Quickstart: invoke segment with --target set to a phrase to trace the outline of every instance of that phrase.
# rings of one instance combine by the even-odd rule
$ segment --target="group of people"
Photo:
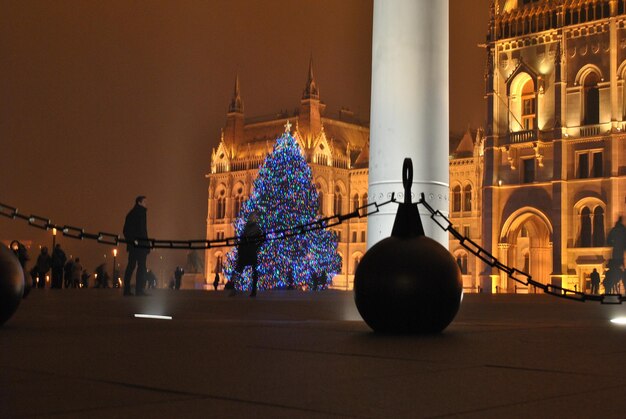
[[[55,289],[86,286],[90,275],[83,267],[78,257],[74,259],[70,258],[68,259],[60,244],[56,244],[50,256],[47,246],[42,247],[35,263],[29,272],[30,274],[33,288],[45,288],[46,284],[46,278],[49,272],[51,273],[50,278],[50,288]]]
[[[592,294],[600,294],[600,283],[604,288],[604,293],[613,294],[617,294],[621,293],[620,284],[626,293],[626,273],[623,269],[624,265],[624,252],[626,249],[626,227],[623,223],[623,218],[620,216],[614,226],[609,232],[607,239],[607,244],[612,247],[612,256],[608,263],[607,268],[604,272],[604,277],[601,282],[600,274],[595,267],[590,275],[590,286]]]
[[[610,259],[608,267],[604,272],[604,277],[601,281],[600,273],[594,268],[590,275],[590,292],[593,294],[600,294],[600,284],[602,284],[605,293],[610,294],[620,294],[622,290],[626,291],[626,272],[621,267],[611,260]]]

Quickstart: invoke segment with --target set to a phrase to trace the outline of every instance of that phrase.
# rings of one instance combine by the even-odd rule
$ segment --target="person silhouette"
[[[38,276],[37,288],[45,288],[46,279],[46,275],[50,269],[52,265],[52,259],[48,252],[48,248],[44,246],[41,248],[41,252],[37,259],[36,264],[36,268]]]
[[[184,270],[181,266],[177,266],[174,273],[175,280],[175,284],[174,289],[179,290],[181,286],[181,284],[182,278],[184,274]]]
[[[594,294],[598,294],[599,292],[600,278],[600,274],[595,267],[590,275],[591,289],[591,293]]]
[[[258,252],[263,236],[263,232],[259,225],[259,212],[253,211],[248,217],[245,227],[238,246],[238,253],[235,271],[241,275],[246,266],[251,266],[252,270],[252,284],[250,297],[255,297],[257,293],[258,279],[258,273],[257,269],[258,259]]]
[[[624,262],[624,252],[626,248],[626,227],[623,223],[623,217],[619,216],[616,222],[614,227],[609,231],[607,238],[607,244],[613,247],[612,254],[612,259],[615,265],[619,267],[623,266]]]
[[[56,289],[61,289],[63,286],[63,269],[67,259],[65,252],[62,249],[60,244],[56,244],[53,250],[51,258],[51,267],[52,271],[51,284],[51,288]]]
[[[146,274],[146,260],[151,249],[138,246],[148,244],[147,219],[147,198],[144,196],[138,196],[135,200],[135,205],[126,216],[123,231],[124,237],[127,241],[128,263],[125,271],[123,283],[124,288],[123,293],[124,296],[131,296],[131,280],[133,272],[137,266],[135,289],[135,295],[140,296],[147,295],[144,290]]]
[[[219,272],[215,272],[214,283],[213,281],[214,290],[217,290],[219,285],[220,279]]]

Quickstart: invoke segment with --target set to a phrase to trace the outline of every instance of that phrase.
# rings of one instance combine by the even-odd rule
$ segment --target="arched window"
[[[458,185],[453,188],[452,199],[452,210],[453,212],[457,212],[461,211],[461,187]]]
[[[355,193],[353,196],[352,203],[352,210],[355,211],[359,206],[359,195]]]
[[[524,262],[523,263],[523,267],[522,271],[526,273],[530,272],[530,255],[529,251],[526,251],[523,255]]]
[[[530,130],[534,129],[535,120],[536,116],[536,99],[534,85],[533,80],[529,79],[523,86],[521,94],[521,119],[523,130]]]
[[[343,197],[339,186],[335,186],[334,209],[333,207],[334,214],[341,214],[342,212],[343,201]]]
[[[599,206],[594,209],[593,220],[593,247],[600,247],[604,246],[605,239],[604,222],[604,210]]]
[[[368,195],[369,194],[365,193],[362,195],[361,202],[361,206],[364,206],[368,204]]]
[[[471,211],[472,209],[472,189],[471,185],[466,185],[464,189],[463,198],[463,211]]]
[[[216,211],[216,219],[223,219],[225,216],[226,200],[225,196],[225,192],[222,188],[218,194],[217,200]]]
[[[235,192],[234,200],[233,217],[233,218],[238,216],[242,206],[244,198],[243,195],[243,187],[239,186]]]
[[[322,187],[320,183],[316,183],[316,187],[318,195],[318,214],[323,215],[323,203],[324,203]]]
[[[460,270],[463,275],[467,275],[468,271],[467,266],[467,254],[463,253],[458,255],[457,254],[456,261],[458,266]]]
[[[353,268],[353,274],[356,274],[357,269],[360,262],[361,257],[357,255],[357,256],[354,257]]]
[[[580,223],[581,227],[580,231],[579,244],[580,247],[590,247],[592,243],[592,233],[591,216],[591,212],[588,207],[583,207],[581,211],[580,218]]]
[[[583,89],[583,96],[584,98],[583,107],[584,112],[583,125],[593,125],[599,123],[599,119],[600,105],[598,83],[599,79],[597,74],[595,72],[591,72],[584,78]]]
[[[220,254],[216,256],[216,261],[215,272],[217,273],[221,273],[223,268],[223,255]]]

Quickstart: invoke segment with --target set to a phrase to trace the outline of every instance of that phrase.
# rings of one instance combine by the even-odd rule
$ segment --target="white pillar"
[[[371,108],[369,176],[369,199],[381,202],[388,200],[393,191],[402,202],[402,167],[405,156],[412,159],[414,171],[412,191],[414,203],[423,191],[430,206],[448,215],[449,177],[449,135],[448,60],[448,0],[374,0]],[[392,204],[382,208],[381,212],[368,217],[368,249],[381,240],[390,236],[397,207]],[[420,205],[420,212],[426,235],[448,248],[448,235],[426,216],[427,212]]]

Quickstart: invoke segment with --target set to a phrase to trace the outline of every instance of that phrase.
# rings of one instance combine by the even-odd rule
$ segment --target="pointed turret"
[[[464,135],[460,141],[453,154],[455,158],[470,157],[473,155],[474,149],[474,143],[469,125]]]
[[[235,84],[233,96],[229,108],[229,113],[243,113],[243,102],[241,98],[240,93],[239,78],[237,73]]]
[[[313,144],[315,139],[320,133],[322,128],[321,119],[321,115],[325,105],[320,102],[319,93],[314,77],[313,70],[312,56],[309,65],[307,84],[303,92],[297,123],[297,128],[300,132],[302,137],[306,144]]]
[[[244,125],[243,102],[241,98],[239,78],[238,75],[236,77],[233,96],[229,106],[225,126],[223,132],[223,140],[226,146],[230,150],[236,150],[235,144],[237,144],[243,141],[244,131]]]
[[[308,78],[305,89],[304,88],[302,99],[315,99],[319,100],[319,92],[314,78],[313,69],[312,57],[311,55],[309,66]]]

